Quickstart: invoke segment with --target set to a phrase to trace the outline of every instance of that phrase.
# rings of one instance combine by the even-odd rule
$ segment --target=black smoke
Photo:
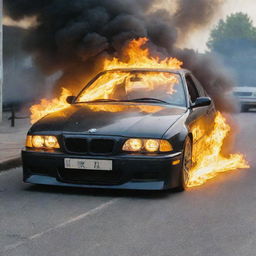
[[[58,71],[62,71],[62,75],[57,84],[57,88],[64,86],[76,92],[92,75],[100,69],[103,58],[110,56],[117,56],[121,58],[123,46],[132,39],[143,37],[148,37],[155,52],[160,53],[162,57],[171,56],[180,58],[184,63],[184,67],[192,70],[212,97],[214,97],[218,108],[226,110],[230,109],[222,93],[232,87],[232,81],[227,74],[211,56],[200,55],[191,50],[180,50],[177,46],[178,39],[187,37],[191,31],[206,25],[212,18],[220,5],[220,0],[177,0],[171,2],[176,4],[175,10],[152,8],[161,1],[153,0],[39,0],[34,1],[28,0],[4,0],[4,13],[16,21],[29,16],[36,16],[38,24],[30,29],[24,44],[25,49],[33,56],[36,64],[48,75],[52,74]]]

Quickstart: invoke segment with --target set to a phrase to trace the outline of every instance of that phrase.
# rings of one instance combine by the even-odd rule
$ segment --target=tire
[[[188,187],[189,177],[189,172],[192,166],[192,142],[190,138],[188,137],[187,137],[184,144],[183,154],[182,163],[182,168],[180,172],[179,180],[179,184],[177,188],[174,190],[177,192],[181,192],[185,191]]]

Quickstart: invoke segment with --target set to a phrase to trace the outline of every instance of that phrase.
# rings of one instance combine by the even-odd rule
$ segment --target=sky
[[[232,13],[241,12],[247,13],[253,21],[255,26],[256,26],[256,0],[226,0],[222,7],[221,12],[217,13],[215,18],[211,24],[206,28],[193,34],[189,40],[185,43],[183,47],[192,48],[199,51],[199,52],[203,52],[208,49],[207,48],[206,43],[208,40],[211,29],[215,27],[220,19],[225,19],[226,16],[232,14]]]

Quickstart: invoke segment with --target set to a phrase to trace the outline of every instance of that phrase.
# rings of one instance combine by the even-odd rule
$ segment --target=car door
[[[195,77],[195,76],[192,75],[194,74],[190,74],[191,77],[195,85],[198,90],[200,98],[201,97],[209,97],[209,96],[201,84]],[[212,104],[210,106],[206,107],[207,112],[206,110],[207,119],[210,121],[214,119],[216,111],[214,102],[212,100]]]
[[[195,143],[199,140],[204,136],[208,129],[209,120],[213,119],[210,117],[214,111],[214,106],[212,103],[213,106],[199,107],[190,109],[190,113],[187,122],[188,120],[188,126],[193,135],[193,143]],[[200,97],[207,97],[206,93],[202,87],[200,86],[198,81],[189,73],[187,73],[185,77],[186,82],[189,96],[189,102],[191,106],[195,103],[196,99]]]

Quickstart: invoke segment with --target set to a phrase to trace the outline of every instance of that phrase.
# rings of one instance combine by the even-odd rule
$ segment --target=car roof
[[[121,71],[132,72],[138,71],[146,72],[144,71],[151,72],[169,72],[181,74],[192,73],[189,70],[185,69],[175,69],[159,68],[117,68],[115,69],[111,69],[103,71],[103,72],[107,72],[112,71],[110,72],[117,71]]]

